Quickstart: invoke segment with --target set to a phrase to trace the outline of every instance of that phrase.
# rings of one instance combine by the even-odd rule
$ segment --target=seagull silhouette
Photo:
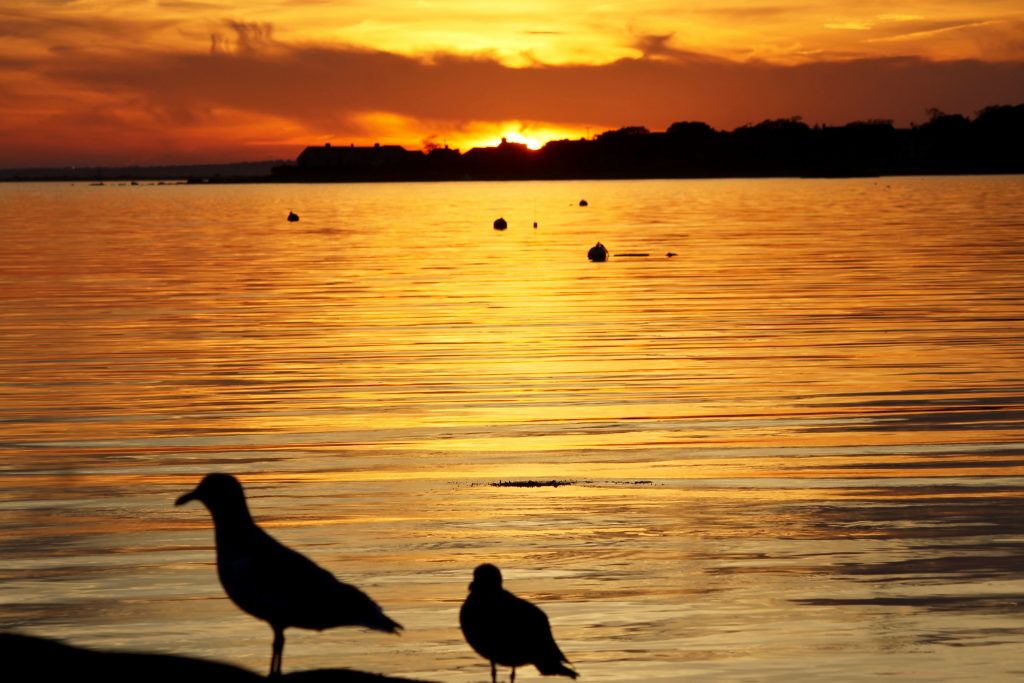
[[[473,580],[469,587],[469,593],[460,611],[460,626],[469,645],[480,655],[491,662],[492,683],[497,681],[496,664],[512,667],[510,683],[515,683],[515,668],[531,663],[544,675],[562,675],[575,679],[579,674],[562,663],[569,663],[553,638],[548,618],[540,608],[502,588],[501,571],[494,564],[483,564],[474,569]]]
[[[175,504],[179,506],[194,500],[200,501],[208,508],[214,520],[218,576],[227,594],[240,609],[269,623],[274,634],[270,676],[280,675],[285,629],[290,626],[318,630],[341,626],[355,625],[395,634],[403,627],[384,614],[381,608],[361,590],[339,581],[331,574],[301,554],[279,543],[254,522],[248,509],[243,488],[236,478],[228,474],[214,473],[206,476],[194,490],[178,498]]]

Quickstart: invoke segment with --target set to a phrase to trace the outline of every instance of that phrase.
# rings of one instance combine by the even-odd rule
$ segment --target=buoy
[[[290,222],[295,222],[299,221],[299,216],[290,210],[287,219]]]
[[[538,224],[535,220],[533,223],[533,228],[535,228],[535,230],[538,226]]]
[[[507,227],[507,222],[503,217],[499,217],[494,221],[493,226],[495,230],[505,230]]]
[[[586,199],[581,199],[579,202],[579,206],[584,207],[588,206],[588,203]]]
[[[667,252],[666,256],[670,258],[675,256],[678,254],[674,252]]]
[[[608,251],[606,247],[599,242],[596,245],[590,248],[587,255],[589,260],[596,262],[605,262],[608,257]]]

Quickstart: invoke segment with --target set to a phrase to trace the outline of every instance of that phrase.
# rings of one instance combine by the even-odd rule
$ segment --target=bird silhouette
[[[215,473],[206,476],[194,490],[178,498],[175,504],[179,506],[194,500],[202,502],[211,513],[214,522],[218,576],[222,585],[231,600],[242,610],[269,623],[274,634],[270,676],[280,675],[284,642],[284,630],[291,626],[316,630],[353,625],[396,634],[403,627],[384,614],[381,608],[362,591],[337,579],[305,556],[279,543],[255,523],[250,514],[242,485],[232,475]]]
[[[512,667],[510,683],[515,683],[515,668],[531,663],[544,675],[561,675],[576,679],[579,673],[563,665],[569,662],[554,640],[548,618],[540,608],[502,588],[501,571],[494,564],[481,564],[474,571],[468,595],[460,610],[460,626],[469,645],[480,655],[491,662],[492,683],[497,681],[496,664]]]

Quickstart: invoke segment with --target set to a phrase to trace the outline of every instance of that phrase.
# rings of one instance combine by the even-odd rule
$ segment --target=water
[[[233,471],[247,485],[254,516],[280,538],[369,593],[408,629],[401,638],[351,629],[289,632],[285,671],[341,666],[456,683],[488,679],[488,666],[461,639],[456,616],[474,565],[487,560],[502,566],[508,587],[545,607],[561,646],[587,681],[1016,681],[1024,674],[1024,277],[1024,177],[270,186],[176,186],[0,185],[0,388],[0,628],[65,639],[77,645],[212,657],[264,672],[270,656],[271,629],[228,603],[215,577],[209,515],[200,507],[171,505],[208,471]],[[585,251],[600,239],[614,254],[649,253],[590,264]],[[573,480],[559,488],[494,488],[494,481]],[[498,215],[510,222],[506,233],[490,229]]]

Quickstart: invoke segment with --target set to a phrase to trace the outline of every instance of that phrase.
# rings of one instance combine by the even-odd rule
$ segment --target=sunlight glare
[[[577,140],[590,136],[590,129],[583,127],[570,127],[553,124],[519,121],[503,121],[493,124],[482,122],[475,122],[466,126],[458,133],[454,133],[452,137],[458,139],[458,146],[465,150],[477,147],[497,147],[503,138],[509,143],[524,144],[531,150],[539,150],[549,142],[557,140]]]

